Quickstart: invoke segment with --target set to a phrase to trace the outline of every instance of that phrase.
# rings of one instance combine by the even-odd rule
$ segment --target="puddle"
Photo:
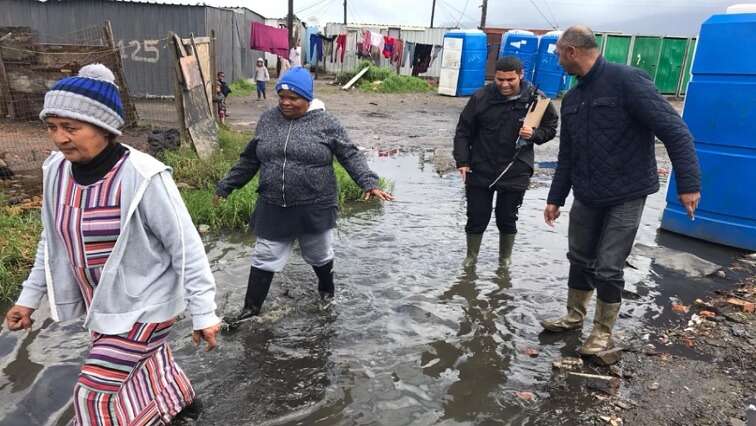
[[[294,256],[284,272],[276,275],[262,322],[251,322],[221,337],[219,352],[196,352],[189,341],[190,324],[187,318],[177,323],[172,340],[175,355],[206,405],[200,424],[413,424],[554,423],[555,418],[571,419],[571,409],[554,418],[554,407],[566,404],[592,404],[592,400],[553,386],[551,362],[563,356],[573,356],[579,335],[549,336],[540,334],[539,319],[563,313],[567,278],[567,214],[552,229],[543,224],[542,211],[548,191],[548,178],[538,176],[521,209],[513,266],[508,273],[497,269],[498,232],[493,222],[485,234],[477,271],[465,273],[460,266],[465,253],[465,194],[457,174],[440,175],[415,154],[371,158],[372,168],[394,182],[397,203],[359,203],[348,206],[340,219],[335,240],[337,304],[324,312],[317,303],[316,276],[299,256]],[[0,334],[0,426],[50,419],[53,423],[71,415],[61,404],[72,389],[75,369],[87,346],[87,335],[74,324],[46,324],[34,334]],[[645,259],[632,271],[638,297],[626,300],[617,334],[632,337],[643,321],[673,321],[668,311],[671,298],[689,301],[720,284],[709,278],[688,278]],[[243,234],[210,239],[206,245],[219,287],[218,302],[221,315],[235,312],[240,306],[246,286],[252,240]],[[665,196],[656,194],[648,199],[637,242],[652,247],[681,238],[657,233]],[[683,238],[684,249],[712,262],[727,264],[738,252]],[[535,392],[536,401],[524,403],[514,396],[515,391]],[[539,355],[531,358],[523,348],[537,348]],[[55,397],[40,398],[43,387]]]

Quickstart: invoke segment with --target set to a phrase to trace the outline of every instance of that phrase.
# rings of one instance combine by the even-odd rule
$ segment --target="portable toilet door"
[[[485,85],[485,78],[487,55],[487,36],[482,30],[457,30],[445,34],[438,93],[453,96],[469,96]]]
[[[550,98],[556,98],[561,92],[566,84],[566,74],[559,63],[559,58],[556,52],[556,44],[562,33],[561,31],[553,31],[543,35],[540,39],[534,79],[533,80],[536,86]]]
[[[538,37],[533,33],[529,31],[519,30],[510,30],[502,35],[502,41],[499,52],[499,57],[512,55],[517,57],[522,61],[524,68],[524,79],[532,81],[536,56],[538,52]]]
[[[464,42],[463,38],[446,35],[444,38],[442,55],[441,72],[440,70],[438,93],[444,95],[453,96],[457,96],[457,92],[460,75],[462,59],[462,53]]]
[[[721,244],[756,251],[756,197],[753,192],[756,179],[756,108],[756,43],[751,42],[756,30],[756,6],[745,13],[733,13],[713,15],[702,24],[692,68],[692,75],[685,100],[683,118],[692,133],[701,169],[701,198],[694,220],[690,220],[678,199],[677,173],[674,169],[669,179],[665,209],[661,225],[663,229]]]

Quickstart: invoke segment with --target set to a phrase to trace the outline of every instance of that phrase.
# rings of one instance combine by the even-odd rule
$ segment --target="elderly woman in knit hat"
[[[167,424],[180,412],[195,418],[200,408],[188,378],[174,361],[167,337],[178,315],[188,307],[192,317],[194,343],[206,340],[208,350],[215,347],[220,320],[215,313],[215,284],[203,246],[167,167],[153,157],[117,142],[118,130],[124,123],[121,99],[111,71],[101,64],[84,66],[77,76],[60,80],[46,95],[40,118],[45,122],[49,136],[59,150],[52,153],[43,166],[43,204],[41,212],[43,228],[34,265],[16,303],[5,316],[10,330],[32,328],[32,315],[46,294],[52,319],[63,321],[85,315],[84,326],[91,331],[92,343],[73,391],[74,424]]]
[[[320,297],[327,301],[333,298],[335,289],[332,270],[334,256],[332,231],[336,223],[338,204],[337,184],[333,166],[334,157],[342,164],[349,174],[365,193],[365,199],[373,197],[383,200],[393,200],[392,195],[380,190],[378,176],[370,170],[364,157],[350,140],[345,130],[334,116],[326,112],[322,102],[314,98],[313,81],[309,72],[301,67],[293,67],[278,80],[275,88],[279,96],[278,106],[263,113],[258,122],[254,138],[246,147],[237,163],[217,185],[216,196],[225,199],[231,192],[244,186],[259,172],[259,198],[249,225],[257,236],[243,309],[232,321],[240,321],[259,314],[275,273],[283,269],[290,255],[294,242],[298,241],[305,261],[312,266],[317,276]]]

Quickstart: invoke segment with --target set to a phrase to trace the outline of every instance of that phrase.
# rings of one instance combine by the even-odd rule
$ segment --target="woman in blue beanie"
[[[294,67],[281,77],[275,87],[279,97],[279,105],[263,113],[257,125],[255,136],[242,153],[240,159],[217,185],[216,194],[217,198],[226,198],[231,192],[244,186],[259,172],[259,199],[249,224],[257,236],[243,309],[232,321],[237,322],[259,314],[275,273],[283,269],[290,255],[294,241],[298,239],[304,260],[312,266],[318,279],[318,288],[321,299],[328,302],[334,296],[332,231],[336,223],[338,207],[338,195],[333,163],[334,156],[365,193],[365,200],[374,197],[387,201],[394,198],[379,188],[377,175],[370,170],[364,157],[350,140],[345,130],[334,116],[326,112],[322,102],[314,98],[313,81],[309,71],[301,67]]]
[[[124,124],[122,103],[112,72],[100,63],[82,67],[77,76],[61,79],[46,93],[40,117],[45,123],[49,137],[59,150],[52,153],[43,166],[42,231],[34,265],[16,303],[5,316],[9,330],[32,328],[32,315],[46,295],[53,321],[67,321],[84,315],[84,325],[90,332],[92,340],[73,391],[73,425],[169,424],[179,413],[196,419],[200,405],[187,377],[174,360],[167,338],[178,318],[187,308],[192,316],[193,339],[197,345],[204,338],[210,350],[215,347],[220,320],[215,314],[215,283],[202,243],[167,167],[153,157],[118,142],[119,128]]]

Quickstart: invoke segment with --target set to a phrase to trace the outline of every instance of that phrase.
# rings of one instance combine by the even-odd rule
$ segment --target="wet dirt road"
[[[283,274],[277,275],[261,321],[249,323],[223,336],[220,350],[211,354],[196,352],[188,340],[189,320],[180,321],[173,338],[176,357],[205,401],[206,410],[198,424],[486,424],[554,424],[556,419],[569,422],[571,416],[551,388],[551,361],[573,353],[579,336],[560,338],[539,335],[538,320],[563,310],[567,269],[565,219],[553,230],[543,225],[541,212],[547,191],[548,174],[539,174],[523,205],[513,265],[508,273],[497,268],[496,226],[489,227],[477,270],[465,271],[459,266],[464,255],[464,208],[461,181],[455,176],[443,177],[413,154],[391,158],[373,158],[370,162],[378,173],[394,181],[398,202],[389,204],[362,203],[350,206],[339,223],[335,247],[338,294],[335,306],[323,310],[316,301],[315,274],[295,255]],[[0,334],[1,359],[0,390],[0,421],[1,425],[37,424],[68,415],[66,405],[88,339],[77,324],[44,324],[28,334]],[[207,240],[207,248],[219,287],[219,309],[226,314],[238,309],[244,293],[252,240],[242,236],[220,236]],[[681,280],[677,274],[657,267],[630,275],[642,281],[636,300],[626,300],[619,326],[620,334],[631,334],[645,320],[659,315],[670,294],[666,284]],[[658,193],[649,199],[637,242],[655,246],[662,196]],[[516,391],[534,391],[537,401],[526,404],[514,397]],[[698,292],[716,284],[703,279],[696,285]],[[570,404],[591,404],[591,398],[571,400]],[[540,351],[534,359],[524,352],[529,347]]]
[[[585,424],[578,413],[596,402],[588,393],[558,386],[550,362],[573,354],[580,335],[541,336],[538,320],[562,312],[566,295],[567,259],[567,215],[552,229],[543,224],[542,213],[556,151],[556,142],[536,152],[541,165],[522,206],[513,265],[507,272],[497,266],[497,232],[493,223],[485,236],[478,266],[473,272],[463,270],[465,210],[462,185],[456,174],[439,175],[428,155],[406,154],[386,158],[371,154],[371,167],[394,183],[397,203],[355,203],[342,212],[335,239],[337,296],[335,305],[324,310],[317,301],[315,275],[299,256],[295,255],[284,272],[276,277],[262,317],[222,336],[218,352],[196,352],[189,341],[190,323],[186,318],[177,323],[172,340],[176,359],[190,377],[206,408],[197,425],[266,424],[422,425],[491,424]],[[71,417],[69,399],[88,340],[79,323],[51,324],[43,312],[31,333],[0,332],[0,425],[63,424]],[[633,292],[623,306],[617,337],[632,339],[644,323],[666,321],[671,296],[689,304],[696,296],[723,284],[711,278],[690,279],[637,253],[635,268],[627,268],[628,288]],[[221,314],[231,314],[239,308],[244,294],[253,239],[245,235],[224,235],[207,238],[206,247],[219,288],[218,301]],[[659,220],[664,204],[663,192],[649,197],[637,240],[639,244],[685,249],[720,264],[727,264],[738,253],[658,232]],[[450,143],[450,117],[457,116],[464,102],[439,98],[459,105],[453,112],[448,105],[432,113],[447,119],[435,140]],[[413,111],[395,115],[406,140],[412,129]],[[519,391],[534,392],[535,401],[522,401],[513,394]],[[353,131],[363,140],[376,129]],[[354,129],[357,111],[344,124]],[[537,349],[538,355],[531,358],[526,349]]]

